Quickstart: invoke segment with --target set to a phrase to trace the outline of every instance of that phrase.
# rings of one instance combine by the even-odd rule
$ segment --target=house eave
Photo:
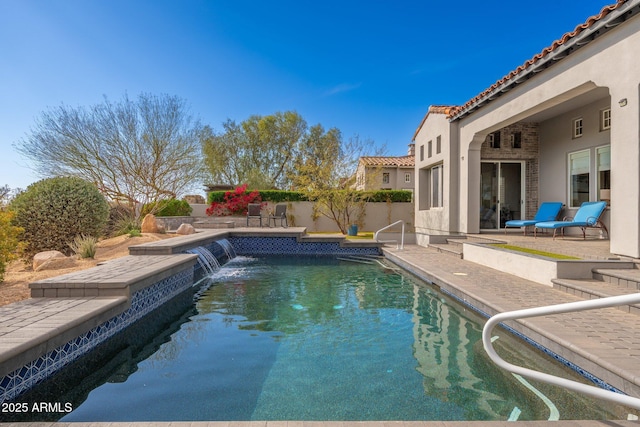
[[[623,4],[617,5],[615,9],[593,22],[596,18],[592,17],[584,25],[576,27],[573,32],[565,34],[562,39],[558,40],[518,68],[500,80],[490,88],[450,114],[448,118],[450,122],[464,118],[509,91],[522,84],[539,73],[554,65],[630,18],[640,12],[640,0],[629,0]],[[599,16],[606,12],[606,6]]]

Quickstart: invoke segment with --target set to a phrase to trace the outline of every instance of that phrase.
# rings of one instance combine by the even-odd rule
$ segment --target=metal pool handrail
[[[580,383],[574,381],[511,364],[500,358],[493,347],[491,340],[491,334],[494,327],[501,322],[509,320],[520,319],[554,314],[558,314],[610,307],[628,304],[640,303],[640,292],[627,295],[603,298],[594,300],[574,302],[542,307],[533,308],[501,313],[490,318],[484,326],[482,337],[484,349],[495,364],[513,373],[558,386],[593,397],[610,401],[638,409],[640,409],[640,399],[611,391]]]
[[[404,246],[404,242],[405,226],[404,220],[399,220],[395,222],[376,231],[374,235],[374,239],[376,242],[387,243],[395,242],[397,245],[396,249],[402,250]],[[399,245],[397,240],[378,240],[379,233],[398,224],[402,224],[401,240]]]

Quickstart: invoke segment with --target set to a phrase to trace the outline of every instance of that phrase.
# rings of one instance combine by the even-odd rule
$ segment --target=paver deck
[[[615,387],[633,396],[640,396],[640,316],[624,312],[615,308],[602,309],[536,318],[509,323],[513,328]],[[412,245],[401,251],[389,248],[384,249],[387,256],[412,272],[476,307],[490,315],[502,312],[583,300],[576,296],[542,285],[420,246]]]

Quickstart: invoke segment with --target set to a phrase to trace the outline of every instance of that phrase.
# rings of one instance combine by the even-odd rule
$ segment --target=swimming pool
[[[195,304],[177,311],[169,327],[147,339],[141,350],[118,349],[117,355],[98,363],[107,368],[94,378],[82,378],[73,390],[57,398],[72,400],[73,412],[56,417],[63,421],[341,420],[545,420],[556,415],[562,419],[587,419],[626,418],[624,409],[570,394],[543,384],[528,384],[495,367],[482,349],[481,330],[484,319],[411,276],[390,269],[329,258],[237,257],[213,275],[208,289],[199,295]],[[577,379],[575,374],[500,330],[495,344],[502,356],[515,363]]]

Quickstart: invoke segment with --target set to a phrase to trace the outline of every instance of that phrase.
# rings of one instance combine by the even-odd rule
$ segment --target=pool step
[[[553,288],[587,299],[592,299],[631,294],[640,292],[640,270],[636,267],[623,269],[619,268],[613,269],[598,268],[592,270],[592,279],[553,279]],[[640,304],[624,305],[617,308],[626,312],[640,315]]]
[[[368,264],[374,264],[378,259],[383,258],[382,256],[372,255],[347,255],[336,257],[336,259],[340,260]]]
[[[429,247],[433,248],[442,253],[451,255],[461,259],[463,258],[463,243],[467,241],[467,237],[461,236],[453,238],[447,238],[444,243],[430,243]]]
[[[429,243],[428,246],[442,253],[449,254],[461,259],[464,258],[463,253],[463,243],[504,243],[504,241],[494,239],[475,236],[467,236],[461,235],[459,236],[446,237],[445,242],[439,243]]]

